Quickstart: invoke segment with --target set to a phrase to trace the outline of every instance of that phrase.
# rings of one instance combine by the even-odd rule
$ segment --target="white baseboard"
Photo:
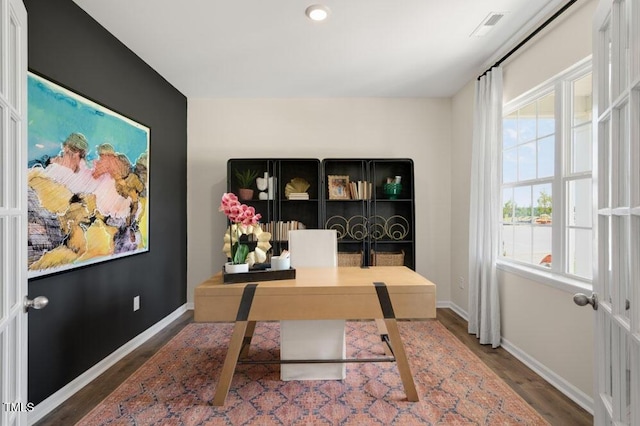
[[[540,376],[546,381],[588,412],[593,415],[593,406],[594,402],[592,398],[571,384],[544,365],[514,345],[506,339],[502,338],[501,345],[504,349]],[[437,302],[437,308],[449,308],[466,321],[468,321],[468,313],[452,302],[448,301]]]
[[[125,344],[81,375],[65,386],[34,407],[32,411],[28,413],[27,420],[28,425],[32,425],[40,420],[58,406],[96,378],[101,374],[152,337],[162,330],[181,315],[188,310],[187,304],[185,304]]]
[[[594,400],[588,395],[545,366],[511,343],[502,337],[501,345],[504,349],[526,365],[545,380],[569,398],[588,412],[593,415]]]
[[[194,302],[187,302],[186,306],[186,310],[194,310]]]
[[[453,302],[449,301],[439,301],[435,304],[437,308],[447,308],[452,309],[455,313],[466,321],[468,321],[468,313],[461,308]]]

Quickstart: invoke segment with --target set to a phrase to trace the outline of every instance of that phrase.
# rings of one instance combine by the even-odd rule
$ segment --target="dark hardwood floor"
[[[593,417],[502,348],[495,349],[479,344],[476,337],[467,333],[467,322],[450,309],[437,309],[437,319],[513,389],[552,425],[593,425]],[[72,425],[78,421],[112,392],[158,350],[188,324],[193,321],[193,311],[188,311],[155,336],[121,360],[38,422],[36,426],[53,425],[51,426]]]

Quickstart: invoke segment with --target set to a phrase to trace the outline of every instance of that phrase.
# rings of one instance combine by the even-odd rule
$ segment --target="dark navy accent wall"
[[[186,189],[187,99],[183,95],[80,8],[72,0],[25,0],[28,16],[29,69],[144,125],[151,128],[149,163],[150,194],[149,221],[149,252],[143,253],[57,274],[29,280],[29,296],[43,295],[49,298],[49,306],[40,311],[31,311],[29,315],[29,401],[37,404],[63,387],[127,342],[186,303]],[[142,308],[133,312],[133,298],[139,294]]]

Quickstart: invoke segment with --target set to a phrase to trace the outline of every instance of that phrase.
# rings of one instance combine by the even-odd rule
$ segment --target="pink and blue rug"
[[[395,363],[347,364],[347,378],[342,381],[279,381],[279,365],[238,365],[224,408],[211,405],[233,326],[228,323],[192,323],[186,327],[100,404],[77,424],[82,426],[105,425],[410,425],[548,425],[546,421],[516,393],[438,322],[434,320],[398,322],[420,400],[412,403],[406,400],[401,380]],[[374,322],[347,322],[347,356],[366,358],[385,355]],[[249,356],[253,359],[271,359],[279,357],[279,322],[257,324]]]

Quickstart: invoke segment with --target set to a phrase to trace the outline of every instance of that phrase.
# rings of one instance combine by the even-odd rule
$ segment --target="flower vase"
[[[227,273],[240,273],[247,272],[249,271],[249,267],[248,263],[236,264],[230,263],[232,262],[226,262],[224,266],[226,274]]]
[[[253,193],[254,193],[253,189],[247,188],[241,188],[239,189],[238,190],[238,195],[239,199],[244,200],[251,200],[253,197]]]

